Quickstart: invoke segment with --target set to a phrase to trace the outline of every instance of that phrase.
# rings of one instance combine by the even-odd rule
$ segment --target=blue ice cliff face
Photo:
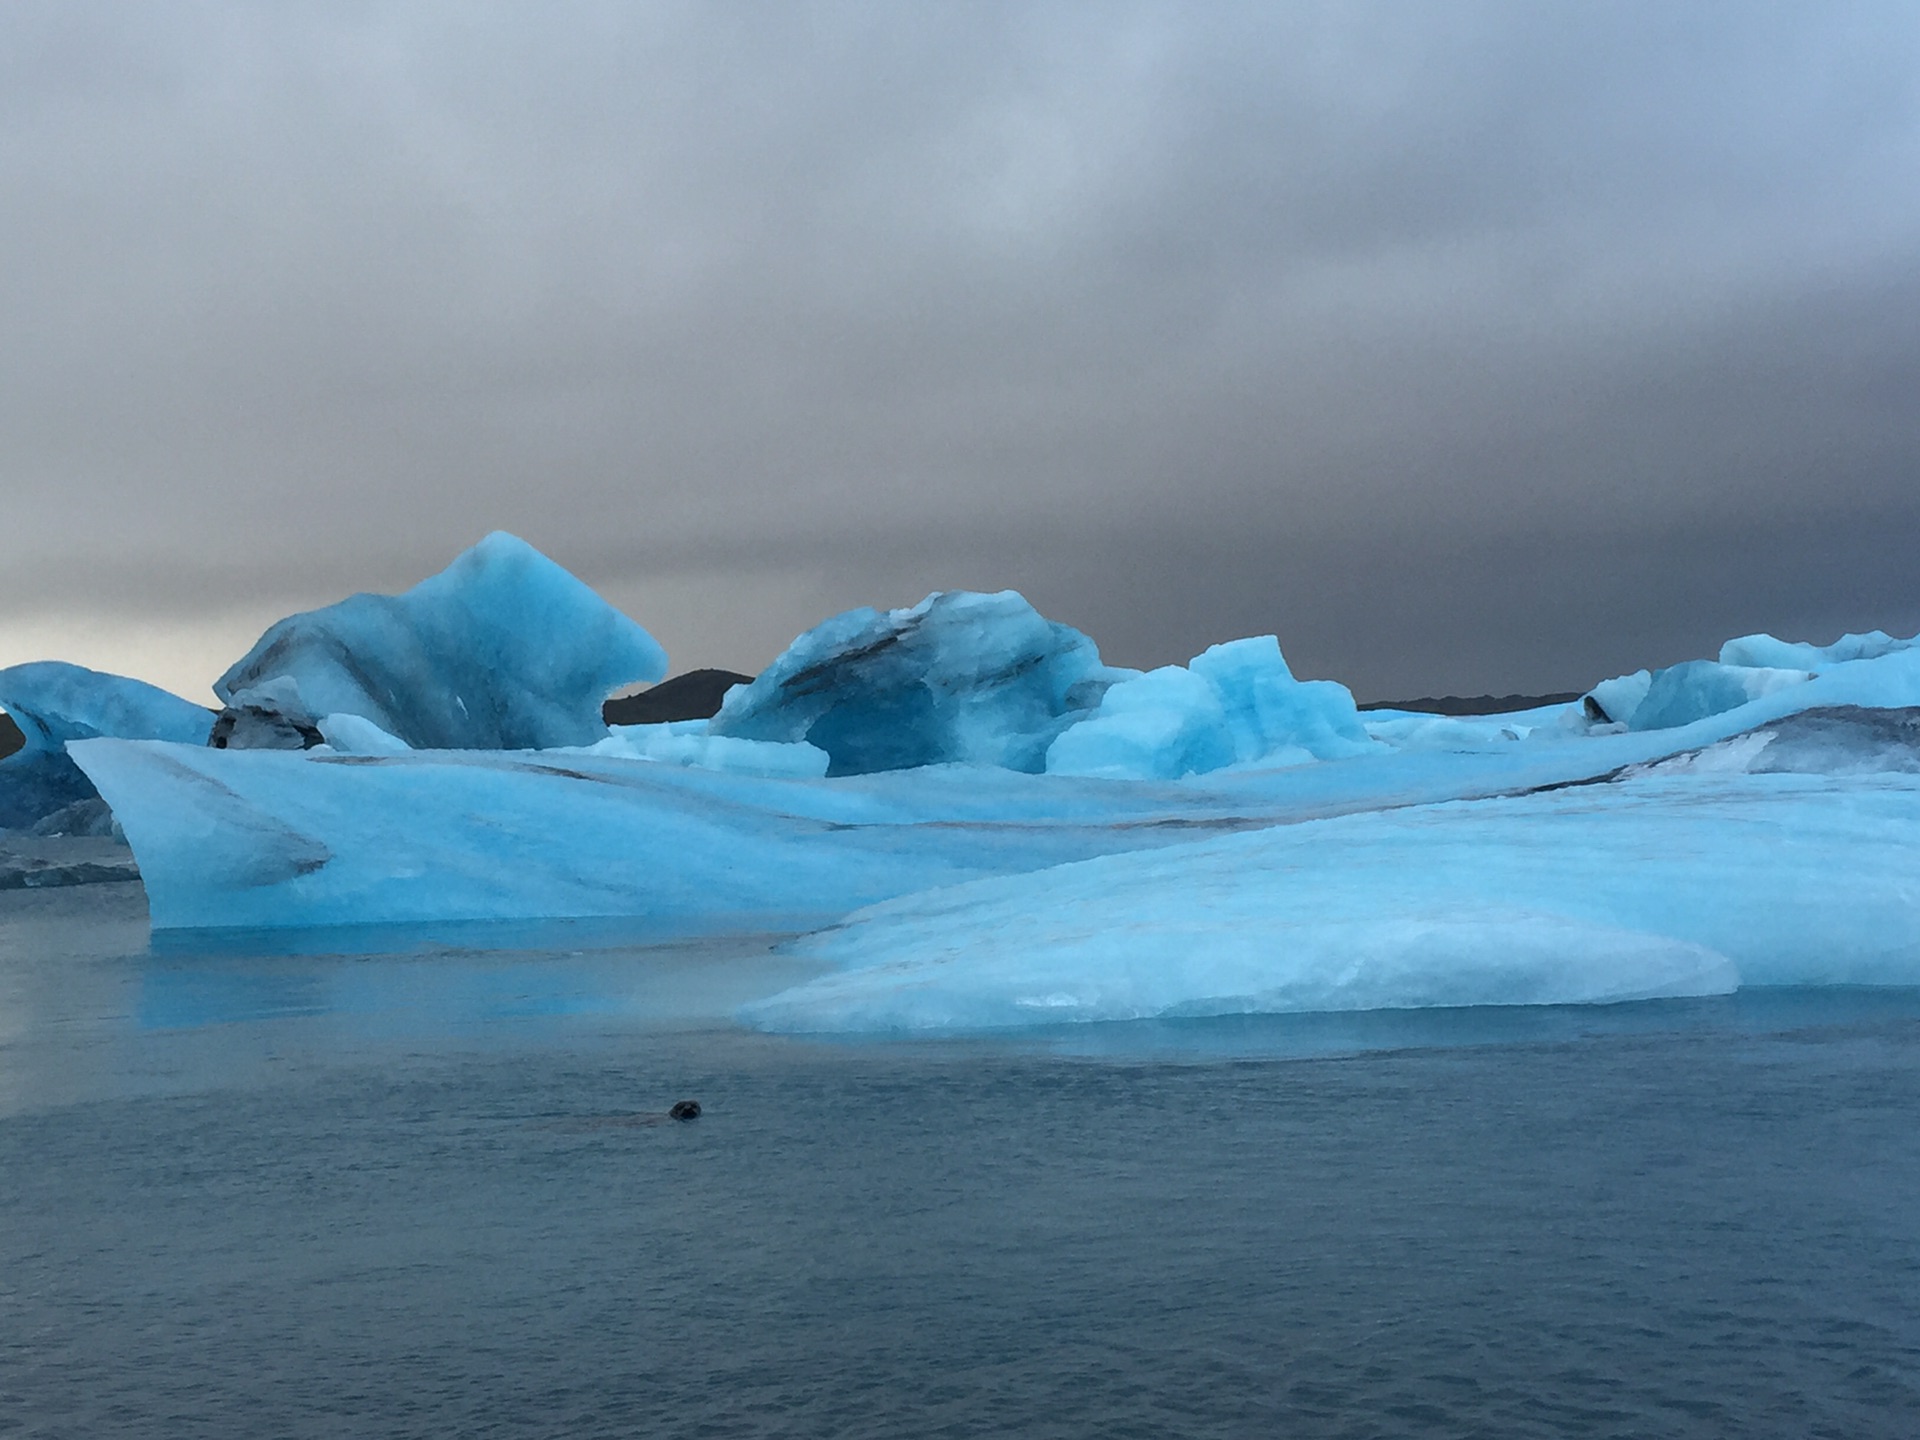
[[[607,735],[600,707],[611,690],[664,676],[668,657],[653,637],[561,567],[516,537],[497,531],[457,558],[447,569],[398,596],[363,594],[277,622],[213,687],[220,699],[243,711],[251,694],[297,695],[310,721],[336,715],[358,716],[415,749],[530,749],[593,744]]]
[[[955,591],[932,594],[914,607],[883,612],[865,607],[834,617],[802,635],[750,685],[732,688],[709,728],[714,736],[773,742],[805,742],[827,753],[830,776],[863,774],[959,761],[1037,774],[1044,768],[1048,745],[1069,724],[1091,712],[1113,680],[1132,674],[1102,665],[1094,642],[1076,630],[1047,620],[1014,591],[985,594]]]
[[[205,742],[214,717],[208,710],[144,682],[58,661],[41,661],[0,669],[0,708],[13,718],[24,738],[24,748],[0,762],[0,829],[22,829],[69,805],[95,797],[95,788],[65,754],[66,741],[100,737],[166,740],[198,745]]]

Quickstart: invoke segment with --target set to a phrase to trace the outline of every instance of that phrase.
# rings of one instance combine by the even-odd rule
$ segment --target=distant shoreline
[[[1415,699],[1371,701],[1358,704],[1359,711],[1402,710],[1456,717],[1501,714],[1559,704],[1569,704],[1580,699],[1583,691],[1529,695],[1525,694],[1425,697]]]

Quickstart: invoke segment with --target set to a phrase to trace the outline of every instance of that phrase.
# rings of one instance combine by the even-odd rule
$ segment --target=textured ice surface
[[[1364,711],[1360,717],[1367,735],[1397,749],[1461,750],[1498,749],[1522,740],[1565,738],[1570,731],[1584,731],[1589,727],[1578,722],[1579,708],[1565,703],[1556,703],[1510,713],[1469,716],[1451,716],[1391,710]]]
[[[928,886],[1287,821],[1586,781],[1724,739],[1739,722],[1718,717],[1682,730],[1475,751],[1389,751],[1289,769],[1225,771],[1175,782],[1117,782],[954,765],[817,780],[766,778],[579,752],[422,752],[390,757],[330,755],[317,751],[231,751],[105,740],[79,743],[73,754],[112,804],[143,867],[156,926],[285,926],[573,916],[644,916],[773,928],[795,914],[818,918]]]
[[[411,747],[364,717],[349,713],[337,713],[320,717],[317,727],[327,746],[335,753],[365,756],[394,755],[408,753]]]
[[[280,621],[213,688],[223,700],[281,677],[293,680],[311,716],[357,714],[414,748],[524,748],[591,744],[607,734],[600,707],[611,690],[664,675],[667,656],[650,635],[562,568],[513,536],[496,532],[459,557],[446,570],[398,596],[364,594]]]
[[[825,751],[805,742],[760,741],[711,734],[705,720],[613,726],[609,737],[579,752],[604,757],[644,760],[768,778],[817,778],[827,774],[829,758]]]
[[[229,751],[141,742],[92,741],[76,747],[76,757],[109,798],[141,862],[156,928],[309,926],[582,916],[646,917],[670,928],[769,929],[832,918],[860,905],[907,891],[1254,824],[1272,805],[1250,811],[1240,798],[1032,776],[994,768],[944,767],[833,780],[771,779],[578,752],[420,752],[383,757],[272,750]]]
[[[22,664],[0,670],[0,708],[12,716],[23,737],[24,747],[0,762],[0,829],[24,829],[63,809],[95,797],[95,790],[64,752],[66,741],[101,736],[162,739],[203,744],[213,720],[211,711],[144,682],[55,661]]]
[[[1704,660],[1687,662],[1654,672],[1646,694],[1625,722],[1634,730],[1670,729],[1738,708],[1777,691],[1802,684],[1813,677],[1809,671],[1732,666]]]
[[[1717,661],[1694,660],[1651,672],[1643,670],[1601,682],[1583,696],[1584,711],[1591,722],[1625,724],[1636,730],[1672,728],[1739,707],[1808,680],[1831,667],[1875,660],[1913,650],[1919,637],[1904,640],[1877,631],[1846,635],[1828,646],[1782,641],[1764,633],[1740,637],[1723,644]]]
[[[853,775],[958,761],[1035,773],[1042,769],[1048,745],[1063,727],[1096,705],[1109,682],[1126,673],[1102,666],[1095,644],[1079,631],[1044,619],[1015,591],[986,594],[955,591],[932,594],[915,607],[884,612],[864,608],[838,615],[802,635],[751,684],[730,690],[710,729],[714,736],[777,742],[808,742],[830,756],[830,775]]]
[[[1647,696],[1652,684],[1652,671],[1641,669],[1626,675],[1611,678],[1593,687],[1584,698],[1584,707],[1591,718],[1600,723],[1626,724]]]
[[[1004,877],[889,902],[799,945],[800,952],[841,968],[751,1010],[756,1024],[794,1030],[961,1028],[1174,1015],[1483,1004],[1578,1003],[1725,992],[1736,984],[1920,984],[1920,888],[1912,884],[1912,858],[1920,844],[1920,778],[1714,775],[1639,779],[1516,797],[1353,815]]]
[[[1796,670],[1817,670],[1832,664],[1879,657],[1913,647],[1920,638],[1898,639],[1879,630],[1862,634],[1849,634],[1826,646],[1784,641],[1767,634],[1757,634],[1737,638],[1723,644],[1718,659],[1723,665]]]
[[[772,778],[594,753],[418,751],[399,755],[217,750],[153,742],[81,741],[72,752],[112,805],[139,860],[158,927],[353,925],[479,919],[644,916],[671,928],[782,928],[818,924],[864,905],[969,880],[1232,834],[1390,809],[1398,864],[1411,864],[1415,839],[1444,857],[1530,855],[1576,888],[1587,875],[1601,893],[1633,873],[1633,846],[1697,832],[1582,820],[1578,797],[1657,793],[1641,787],[1588,785],[1632,768],[1690,755],[1691,772],[1645,778],[1657,791],[1668,821],[1703,813],[1701,784],[1909,783],[1896,759],[1902,735],[1879,719],[1836,728],[1813,713],[1920,707],[1920,649],[1828,665],[1814,678],[1676,728],[1644,732],[1531,728],[1526,742],[1490,741],[1457,749],[1371,746],[1365,754],[1285,768],[1236,765],[1173,782],[1082,779],[955,764],[836,778]],[[1444,937],[1491,925],[1514,956],[1531,956],[1510,992],[1576,999],[1675,985],[1703,944],[1746,969],[1750,959],[1714,937],[1647,922],[1645,911],[1582,912],[1558,889],[1534,895],[1502,878],[1531,871],[1493,867],[1480,880],[1436,888],[1420,903]],[[1776,852],[1757,861],[1751,826],[1698,830],[1725,856],[1701,860],[1727,905],[1772,904],[1826,918],[1852,882],[1846,846],[1820,840],[1818,818],[1857,810],[1854,789],[1774,809]],[[1482,811],[1441,803],[1573,786],[1492,851],[1456,827]],[[1321,837],[1326,851],[1281,887],[1333,893],[1352,845],[1359,874],[1392,899],[1391,868],[1360,865],[1375,831],[1302,828]],[[1379,980],[1419,949],[1390,950],[1397,911],[1325,915],[1401,957],[1350,995],[1414,1004],[1427,981]],[[1183,904],[1202,922],[1227,872],[1194,873],[1195,887],[1162,893],[1169,914]],[[716,739],[677,729],[612,740],[644,750]],[[1748,775],[1752,753],[1795,754],[1804,774]],[[1204,974],[1166,1005],[1213,1003],[1225,984]],[[1605,963],[1651,978],[1609,990],[1594,978]],[[1589,965],[1542,979],[1548,955],[1588,955]],[[1861,924],[1910,925],[1875,900]],[[1039,916],[1051,903],[1039,879],[1025,900]],[[1796,891],[1780,866],[1797,862],[1810,879]],[[1102,923],[1092,900],[1078,912],[1092,935]],[[1692,903],[1683,885],[1662,892],[1678,907]],[[1307,995],[1320,980],[1307,975],[1286,993]],[[752,753],[790,758],[805,753],[785,746]],[[1111,926],[1126,928],[1117,893]]]
[[[1712,745],[1633,769],[1662,775],[1726,773],[1759,774],[1798,773],[1836,776],[1920,773],[1920,708],[1871,708],[1840,706],[1801,712]]]
[[[1184,667],[1164,667],[1111,685],[1094,713],[1062,732],[1047,751],[1046,770],[1054,774],[1139,779],[1172,779],[1240,764],[1282,765],[1359,756],[1377,747],[1361,724],[1350,691],[1334,682],[1300,682],[1291,675],[1275,637],[1263,636],[1215,645]]]
[[[0,669],[0,708],[12,715],[21,730],[28,750],[58,750],[66,741],[100,736],[204,743],[213,719],[210,711],[145,682],[56,661],[42,661]]]

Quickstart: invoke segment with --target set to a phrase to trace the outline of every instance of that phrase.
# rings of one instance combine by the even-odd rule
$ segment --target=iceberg
[[[1653,672],[1647,691],[1626,722],[1631,730],[1671,729],[1702,718],[1732,710],[1783,689],[1803,684],[1814,677],[1810,671],[1738,666],[1703,660],[1684,663]]]
[[[1920,890],[1911,883],[1912,858],[1920,841],[1920,778],[1908,773],[1861,776],[1718,774],[1710,776],[1639,775],[1608,784],[1325,819],[980,881],[877,905],[792,948],[834,970],[747,1010],[751,1023],[784,1031],[964,1029],[1144,1017],[1491,1004],[1573,1004],[1725,993],[1739,984],[1920,984]]]
[[[712,736],[812,745],[829,755],[829,775],[848,776],[958,761],[1038,773],[1054,736],[1094,707],[1113,681],[1131,673],[1104,666],[1091,639],[1067,626],[1047,620],[1014,591],[992,593],[936,592],[914,607],[883,612],[868,608],[843,613],[806,632],[750,684],[730,689],[709,728]]]
[[[1046,769],[1050,774],[1138,779],[1175,779],[1240,764],[1283,765],[1360,756],[1379,747],[1363,726],[1349,690],[1331,681],[1300,682],[1291,675],[1275,636],[1262,636],[1215,645],[1183,667],[1169,666],[1111,684],[1093,713],[1062,732],[1047,750]]]
[[[607,604],[581,581],[516,537],[496,531],[456,559],[447,569],[398,596],[363,594],[279,621],[213,687],[237,715],[264,693],[282,698],[296,693],[307,713],[286,720],[317,730],[320,716],[356,714],[413,749],[533,749],[591,744],[607,736],[600,708],[611,691],[664,676],[668,657],[649,633]]]
[[[1920,983],[1905,867],[1920,836],[1912,713],[1920,711],[1920,647],[1823,662],[1816,672],[1709,663],[1677,690],[1707,695],[1695,718],[1656,729],[1579,722],[1579,706],[1486,717],[1388,716],[1370,736],[1343,688],[1293,679],[1272,636],[1235,642],[1148,676],[1106,667],[1086,637],[1045,620],[1017,596],[949,593],[902,612],[854,611],[808,633],[754,683],[731,689],[718,717],[594,731],[576,746],[519,749],[424,747],[298,675],[263,676],[231,697],[298,694],[320,742],[297,749],[223,749],[158,740],[75,739],[68,753],[110,804],[140,865],[155,929],[322,927],[596,917],[637,922],[648,934],[706,930],[819,931],[802,952],[830,973],[754,1013],[755,1023],[794,1029],[962,1027],[1261,1009],[1605,1001],[1718,992],[1738,983]],[[592,712],[604,673],[563,685],[568,713]],[[436,653],[473,653],[470,626]]]
[[[74,756],[110,801],[140,864],[155,929],[347,926],[500,919],[637,918],[664,930],[809,928],[879,899],[983,875],[1029,870],[1121,849],[1171,844],[1204,832],[1257,824],[1273,807],[1250,811],[1240,797],[1195,795],[1165,787],[1126,787],[957,765],[834,780],[773,778],[577,751],[423,751],[381,756],[306,750],[223,750],[150,742],[98,740],[77,743]]]
[[[155,928],[284,927],[572,917],[648,917],[672,926],[718,922],[772,931],[801,915],[820,923],[872,902],[964,878],[1029,871],[1067,861],[1332,816],[1582,784],[1716,743],[1787,712],[1714,717],[1682,729],[1472,751],[1396,751],[1384,745],[1352,759],[1275,769],[1237,767],[1171,782],[1093,779],[957,764],[814,779],[739,773],[627,756],[619,731],[605,751],[420,751],[382,756],[311,750],[229,750],[101,739],[75,743],[71,754],[111,804],[143,869]],[[1872,690],[1837,670],[1803,689],[1849,704]],[[1920,673],[1906,687],[1920,704]]]
[[[767,778],[818,778],[827,774],[830,759],[825,751],[805,742],[773,742],[712,735],[704,721],[697,720],[613,726],[608,738],[576,753],[643,760]]]
[[[212,712],[145,682],[56,661],[23,663],[0,671],[0,707],[12,717],[21,735],[23,746],[0,762],[0,829],[25,829],[64,809],[96,797],[96,790],[64,752],[68,741],[104,736],[204,744],[214,719]]]
[[[1881,630],[1860,634],[1848,634],[1826,647],[1802,642],[1786,642],[1766,634],[1754,634],[1730,640],[1722,646],[1718,658],[1721,665],[1791,670],[1817,670],[1832,664],[1875,659],[1894,652],[1914,647],[1920,638],[1896,639]]]
[[[1738,708],[1775,692],[1807,682],[1831,666],[1878,660],[1915,649],[1920,639],[1897,639],[1881,631],[1848,635],[1827,646],[1785,641],[1760,633],[1731,639],[1722,646],[1717,660],[1694,660],[1652,671],[1642,670],[1601,682],[1581,697],[1584,718],[1591,725],[1619,724],[1635,730],[1668,729]]]

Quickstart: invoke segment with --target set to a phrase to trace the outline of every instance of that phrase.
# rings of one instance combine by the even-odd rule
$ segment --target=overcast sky
[[[933,588],[1017,588],[1124,664],[1162,664],[1234,635],[1276,632],[1297,672],[1346,680],[1361,697],[1563,687],[1712,651],[1727,635],[1920,626],[1920,5],[1822,3],[1037,4],[173,4],[9,0],[0,19],[0,663],[54,656],[137,673],[204,700],[207,683],[275,617],[362,589],[403,589],[492,528],[514,530],[603,590],[690,666],[758,669],[796,632],[852,604],[906,605]]]

